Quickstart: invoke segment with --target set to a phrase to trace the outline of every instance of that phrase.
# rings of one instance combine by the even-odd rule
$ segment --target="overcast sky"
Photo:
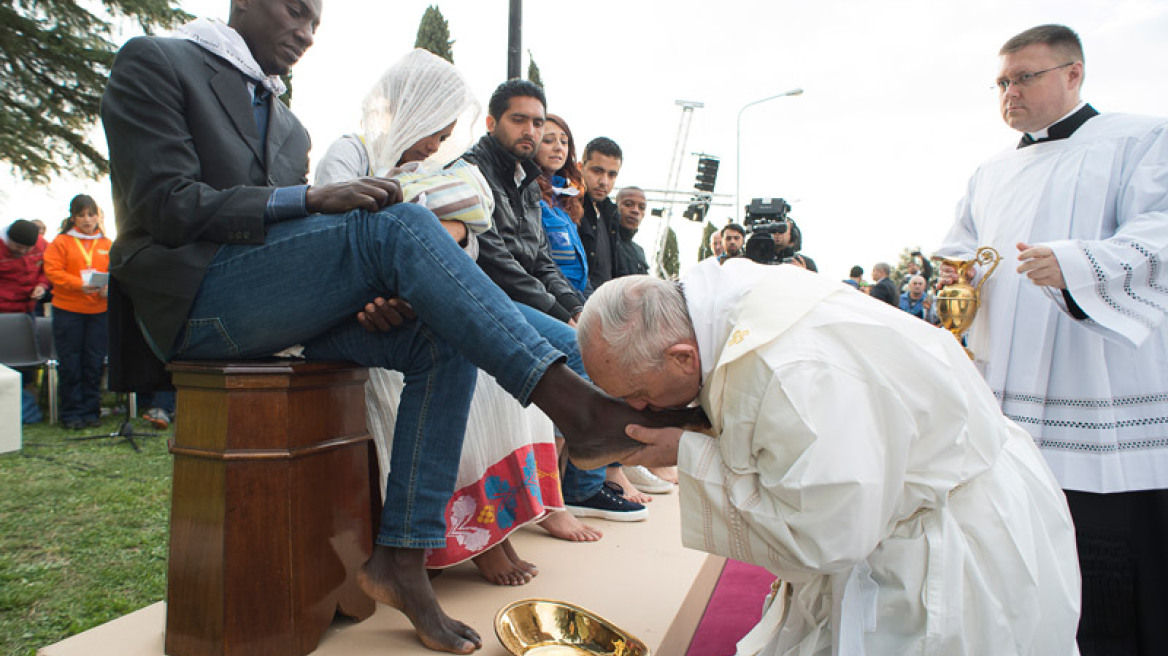
[[[1064,23],[1081,33],[1086,55],[1084,98],[1100,110],[1168,115],[1168,46],[1168,0],[947,0],[695,1],[588,0],[572,3],[527,0],[523,21],[524,73],[529,49],[541,70],[551,111],[565,117],[580,145],[598,135],[610,136],[624,148],[625,164],[617,184],[664,188],[681,114],[675,100],[698,101],[685,153],[705,152],[722,158],[716,193],[735,194],[738,113],[746,104],[799,86],[805,95],[778,99],[746,109],[741,118],[741,197],[785,197],[805,234],[805,251],[817,260],[823,274],[843,278],[851,265],[894,260],[906,245],[934,249],[947,230],[969,175],[980,160],[1015,143],[1018,136],[1001,122],[992,85],[997,72],[997,49],[1013,34],[1040,23]],[[412,47],[420,17],[431,0],[326,0],[315,44],[294,70],[293,108],[314,138],[313,162],[337,136],[357,130],[360,100],[382,71]],[[483,105],[506,73],[507,0],[449,0],[437,3],[449,22],[456,63],[472,82]],[[109,210],[108,181],[59,181],[48,189],[6,180],[0,199],[0,225],[19,217],[45,219],[51,226],[63,218],[73,193],[91,193]],[[683,262],[694,260],[701,226],[681,219],[679,207],[673,220],[681,236]],[[182,6],[195,15],[226,18],[229,0],[188,0]],[[688,156],[681,169],[680,188],[691,189],[697,161]],[[651,249],[656,227],[648,220],[637,239]],[[720,226],[734,211],[728,206],[710,214]]]

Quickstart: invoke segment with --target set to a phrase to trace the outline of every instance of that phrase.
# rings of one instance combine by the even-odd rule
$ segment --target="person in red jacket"
[[[111,241],[105,236],[96,202],[89,195],[78,195],[70,202],[70,217],[63,223],[61,233],[49,244],[44,257],[44,269],[53,286],[53,335],[59,359],[61,420],[64,426],[71,429],[100,426],[100,382],[107,349],[107,284]]]
[[[37,300],[44,297],[49,287],[49,281],[43,270],[43,261],[48,242],[40,238],[37,226],[32,221],[17,219],[0,236],[0,313],[30,313]]]

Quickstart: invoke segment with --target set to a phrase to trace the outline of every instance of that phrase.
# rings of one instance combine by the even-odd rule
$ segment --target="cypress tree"
[[[453,63],[452,41],[450,35],[447,21],[442,14],[436,4],[427,7],[420,21],[415,44],[415,48],[422,48]]]
[[[545,87],[541,77],[540,70],[533,57],[529,49],[529,65],[527,75],[529,81],[541,87]]]

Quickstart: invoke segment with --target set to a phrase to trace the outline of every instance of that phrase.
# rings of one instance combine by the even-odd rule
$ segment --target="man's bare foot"
[[[534,572],[520,565],[515,561],[519,560],[516,554],[512,560],[511,554],[515,553],[508,540],[504,541],[472,559],[482,575],[490,582],[497,585],[514,586],[524,585],[530,581],[538,571],[532,564],[526,563]]]
[[[668,427],[682,427],[694,430],[704,429],[709,423],[700,407],[675,410],[651,411],[637,411],[621,400],[608,396],[561,363],[549,367],[531,394],[530,400],[548,415],[564,435],[570,459],[580,469],[594,469],[612,462],[618,462],[638,452],[644,445],[628,437],[624,428],[631,423],[653,428]]]
[[[363,591],[373,599],[403,612],[413,625],[421,641],[430,649],[459,654],[469,654],[482,647],[482,639],[473,628],[446,615],[439,605],[424,569],[424,550],[399,548],[375,545],[373,555],[361,568],[357,580]]]
[[[576,542],[591,542],[599,540],[604,536],[602,532],[581,522],[578,518],[566,511],[551,511],[546,518],[539,523],[551,536],[564,540]]]
[[[679,484],[679,478],[676,466],[666,466],[664,467],[652,467],[648,468],[651,473],[660,478],[675,485]]]
[[[606,467],[606,480],[615,483],[621,487],[623,491],[623,497],[627,500],[644,505],[654,500],[651,496],[642,492],[634,486],[624,473],[622,468],[618,466],[614,467]]]

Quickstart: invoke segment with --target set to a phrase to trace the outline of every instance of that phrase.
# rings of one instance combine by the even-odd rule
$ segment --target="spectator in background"
[[[563,118],[553,114],[547,114],[543,137],[536,151],[535,160],[542,172],[538,180],[542,195],[540,203],[543,227],[551,256],[563,275],[583,299],[592,292],[589,284],[588,259],[579,234],[579,223],[584,214],[584,208],[580,197],[585,187],[576,159],[576,150],[572,133]]]
[[[931,308],[933,303],[926,292],[926,281],[922,275],[913,275],[906,286],[907,291],[901,293],[899,305],[900,309],[920,319],[933,323]]]
[[[745,239],[745,230],[741,225],[734,223],[730,223],[722,229],[723,243],[724,252],[719,256],[718,261],[722,263],[729,259],[743,256],[743,251]]]
[[[584,150],[582,161],[580,166],[586,190],[586,198],[584,202],[584,215],[579,225],[581,240],[587,254],[590,284],[593,290],[612,278],[616,245],[618,240],[619,214],[617,207],[609,197],[623,163],[623,154],[619,146],[612,140],[606,137],[597,137],[588,143]]]
[[[933,273],[933,268],[931,263],[924,257],[920,251],[913,251],[906,265],[906,272],[903,278],[905,282],[904,289],[907,290],[912,277],[916,275],[920,275],[924,277],[927,287],[931,280]]]
[[[712,257],[718,258],[724,253],[723,244],[723,238],[721,229],[719,229],[710,234],[709,241],[709,247],[713,254]]]
[[[614,264],[614,278],[628,275],[647,274],[649,269],[643,248],[633,241],[647,210],[647,201],[644,191],[638,187],[630,186],[621,189],[616,198],[619,215],[618,241],[615,253],[616,257]]]
[[[44,270],[54,289],[53,336],[59,363],[60,418],[63,426],[73,430],[100,425],[101,378],[107,349],[107,282],[111,241],[105,236],[96,202],[89,195],[77,195],[70,202],[70,214],[63,224],[61,233],[47,248],[44,258]]]
[[[546,99],[541,87],[525,80],[513,79],[498,85],[488,104],[487,132],[462,158],[478,166],[489,182],[494,195],[493,226],[481,236],[478,263],[485,273],[516,302],[516,307],[540,334],[568,358],[568,365],[582,377],[586,377],[575,340],[574,324],[584,303],[551,260],[543,234],[538,179],[543,171],[533,160],[544,131]],[[578,517],[596,517],[619,521],[639,521],[648,517],[647,509],[622,497],[623,492],[605,483],[606,466],[582,471],[569,461],[562,480],[562,490],[567,509]],[[585,157],[591,172],[583,176],[589,187],[589,201],[584,206],[597,207],[593,192],[602,193],[602,202],[615,207],[606,197],[616,173],[608,174],[611,157],[598,152],[590,156],[587,151]],[[611,256],[606,264],[611,278]]]
[[[885,262],[879,262],[873,266],[872,273],[872,278],[874,282],[869,291],[870,295],[895,307],[899,307],[899,301],[900,295],[896,286],[890,278],[891,268],[889,264]]]
[[[40,236],[36,225],[29,220],[18,219],[6,228],[0,239],[0,313],[31,313],[37,300],[43,297],[49,289],[49,281],[43,270],[43,261],[47,244]]]
[[[863,268],[857,265],[852,267],[849,273],[849,278],[845,279],[843,282],[858,290],[864,286],[863,275]]]

